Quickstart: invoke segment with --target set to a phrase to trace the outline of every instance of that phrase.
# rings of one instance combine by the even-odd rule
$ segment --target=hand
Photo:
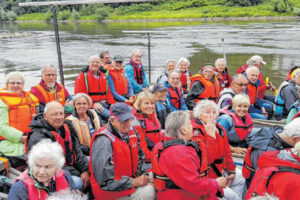
[[[25,143],[25,142],[27,138],[27,136],[23,135],[22,137],[21,135],[20,142]]]
[[[211,137],[216,138],[216,130],[217,132],[216,125],[216,120],[211,117],[210,117],[205,125],[204,125],[206,133],[211,136]]]
[[[90,176],[89,178],[89,173],[87,172],[83,172],[80,177],[81,177],[81,180],[82,178],[84,188],[86,188],[89,184]]]
[[[269,81],[268,88],[269,88],[273,90],[274,92],[276,89],[276,88],[271,81],[270,83]]]
[[[247,148],[236,147],[232,147],[232,153],[241,154],[245,155],[247,151]]]
[[[93,107],[97,112],[103,112],[104,110],[104,108],[101,103],[95,103]]]
[[[129,101],[133,104],[135,102],[136,98],[135,96],[131,96],[129,99]]]
[[[266,111],[264,107],[261,108],[262,114],[266,117],[268,117],[268,113]]]
[[[227,178],[223,177],[219,177],[215,179],[217,181],[218,185],[218,189],[221,188],[225,188],[227,185]]]
[[[138,177],[133,179],[132,182],[132,186],[135,187],[141,187],[147,185],[149,181],[149,176],[147,175],[142,175]]]
[[[68,98],[65,102],[65,105],[71,105],[73,108],[73,100],[70,101]]]
[[[227,178],[227,185],[229,188],[232,183],[235,177],[235,174],[230,174]]]

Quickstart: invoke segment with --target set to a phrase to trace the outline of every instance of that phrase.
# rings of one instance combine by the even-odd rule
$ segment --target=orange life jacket
[[[247,92],[248,90],[248,95],[250,99],[250,104],[252,105],[256,103],[258,96],[258,87],[257,85],[252,83],[249,81],[248,87]]]
[[[63,106],[65,103],[65,98],[66,98],[64,89],[63,85],[62,85],[58,83],[57,83],[61,89],[60,90],[55,92],[51,92],[46,89],[39,84],[35,86],[39,91],[42,95],[45,101],[45,105],[46,104],[50,102],[55,100],[62,104]]]
[[[13,127],[24,133],[24,134],[30,132],[29,124],[31,123],[31,120],[36,113],[36,108],[39,104],[38,100],[34,95],[29,92],[22,92],[22,97],[19,95],[13,92],[9,91],[3,88],[0,92],[0,98],[8,107],[9,126]],[[6,138],[0,137],[0,139],[4,140]]]
[[[167,88],[167,90],[170,96],[170,99],[174,107],[178,110],[180,110],[182,107],[181,103],[182,99],[182,93],[180,88],[178,87],[175,89],[174,90],[171,86]]]
[[[204,78],[201,74],[196,74],[192,77],[191,78],[191,86],[193,85],[195,81],[198,81],[202,83],[204,87],[204,91],[195,99],[195,103],[196,103],[202,99],[209,99],[215,101],[216,103],[219,97],[220,91],[220,87],[216,78],[214,78],[214,81],[208,80]]]
[[[221,108],[220,113],[227,114],[231,116],[233,120],[235,132],[238,136],[241,142],[242,141],[248,136],[248,135],[251,131],[253,127],[253,123],[250,115],[249,114],[249,113],[246,114],[246,118],[245,123],[238,117],[236,113],[232,112],[227,109],[222,109]]]
[[[196,143],[192,142],[186,142],[182,140],[177,139],[173,139],[162,143],[158,143],[158,147],[153,153],[152,163],[153,179],[154,185],[157,190],[160,191],[167,189],[171,189],[180,188],[162,172],[159,166],[159,162],[160,154],[167,148],[178,145],[183,145],[194,148],[197,153],[199,157],[200,162],[200,166],[198,166],[198,170],[201,177],[203,177],[207,176],[208,169],[208,165],[207,160],[205,147],[203,143],[199,141],[198,146]],[[168,184],[165,183],[168,182]]]
[[[115,88],[116,92],[120,95],[123,95],[128,94],[128,81],[126,77],[124,68],[122,68],[119,70],[118,70],[114,68],[109,70],[109,75],[111,76],[114,83]]]
[[[28,194],[28,199],[33,200],[46,200],[48,197],[48,192],[41,188],[37,188],[35,185],[34,180],[30,177],[28,173],[28,169],[22,173],[17,179],[16,181],[18,181],[19,180],[23,182],[26,187]],[[54,177],[56,190],[55,191],[57,192],[65,190],[69,190],[69,185],[65,177],[65,174],[63,170],[62,169],[58,169],[56,172]]]
[[[93,144],[95,140],[98,136],[103,135],[110,139],[112,146],[113,152],[112,161],[110,161],[114,163],[114,180],[120,180],[124,176],[132,177],[136,177],[137,168],[139,160],[138,157],[138,140],[133,130],[130,130],[128,134],[129,138],[129,142],[127,143],[120,139],[114,135],[105,127],[102,128],[94,134],[91,143],[90,149],[93,149]],[[121,191],[108,191],[102,190],[97,181],[95,177],[93,172],[92,165],[93,160],[90,158],[89,170],[91,174],[90,179],[92,189],[95,199],[102,199],[106,200],[107,199],[112,200],[121,198],[129,195],[135,191],[135,188],[133,187],[129,189]],[[90,151],[90,156],[92,159],[92,151]]]

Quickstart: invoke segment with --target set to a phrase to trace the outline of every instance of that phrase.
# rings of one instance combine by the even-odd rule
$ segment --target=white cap
[[[254,63],[261,63],[265,65],[266,64],[267,64],[263,59],[262,57],[258,55],[255,55],[250,58],[253,62]]]

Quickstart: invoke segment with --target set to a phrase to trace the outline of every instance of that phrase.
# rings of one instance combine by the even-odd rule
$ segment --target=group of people
[[[280,87],[275,98],[264,94],[267,89],[275,89],[271,82],[265,83],[259,70],[265,62],[257,55],[251,57],[246,64],[238,69],[238,74],[231,78],[227,70],[226,60],[222,58],[216,59],[215,66],[203,66],[198,74],[192,75],[188,69],[190,62],[185,58],[181,58],[176,65],[174,60],[167,61],[165,70],[151,90],[141,60],[142,52],[134,49],[128,64],[124,65],[124,58],[119,55],[114,56],[111,63],[109,52],[103,52],[98,56],[94,55],[89,58],[88,64],[75,79],[74,91],[75,95],[71,96],[64,86],[57,82],[57,69],[49,64],[41,69],[41,81],[28,92],[23,90],[25,79],[20,72],[11,72],[6,77],[5,88],[0,90],[0,154],[8,159],[14,167],[22,167],[28,159],[28,167],[16,181],[11,188],[8,199],[47,199],[50,194],[67,190],[92,191],[94,199],[222,199],[242,199],[248,187],[246,199],[268,193],[284,199],[290,199],[289,194],[298,195],[300,160],[300,135],[297,131],[300,127],[300,119],[297,119],[298,95],[292,103],[290,90],[297,93],[297,84],[300,79],[300,70],[295,68]],[[293,114],[291,122],[283,128],[271,128],[254,129],[252,118],[265,119],[270,118],[274,113],[276,117],[287,116],[289,109]],[[232,153],[246,155],[242,171],[237,168],[232,158]],[[280,180],[282,176],[290,177],[284,182]]]

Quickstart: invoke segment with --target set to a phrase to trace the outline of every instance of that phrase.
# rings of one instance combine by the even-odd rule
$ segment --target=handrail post
[[[149,69],[148,67],[149,73],[149,85],[151,82],[151,39],[149,31],[147,34],[148,36],[148,63]]]

